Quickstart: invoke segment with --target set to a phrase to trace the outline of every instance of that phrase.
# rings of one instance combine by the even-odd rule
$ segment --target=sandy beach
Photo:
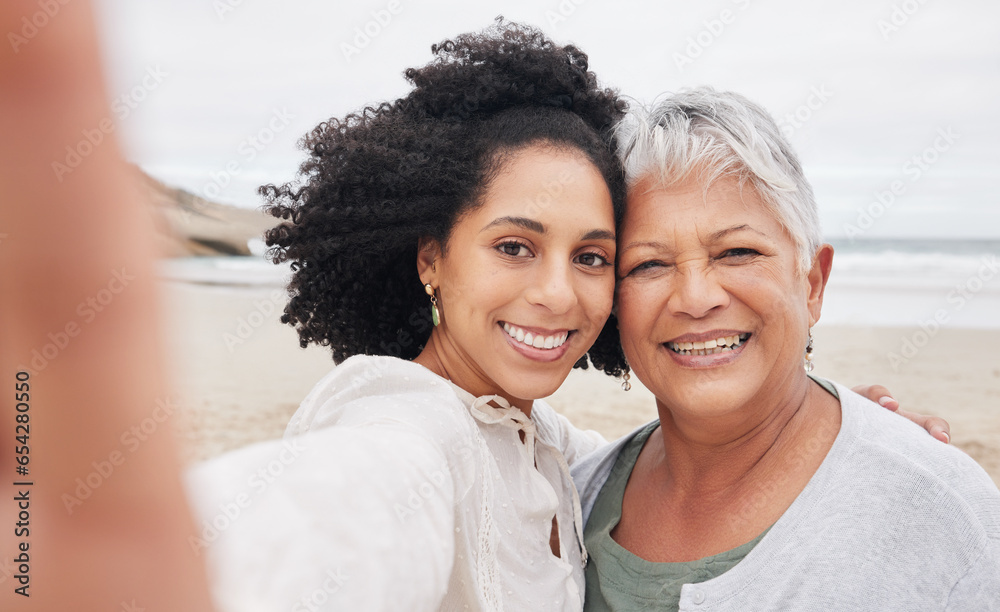
[[[185,460],[191,463],[256,441],[280,436],[291,414],[316,382],[334,366],[328,350],[322,347],[299,348],[294,329],[277,321],[284,301],[284,291],[270,287],[216,286],[170,281],[163,285],[164,325],[175,401],[180,407],[173,419]],[[942,416],[951,423],[953,443],[973,457],[1000,485],[1000,365],[991,346],[1000,341],[1000,330],[942,329],[928,337],[918,328],[825,326],[821,323],[814,329],[816,374],[850,385],[876,382],[890,387],[905,409]],[[656,416],[652,396],[638,383],[628,393],[621,391],[620,382],[593,371],[575,371],[549,402],[580,427],[594,429],[611,439]]]

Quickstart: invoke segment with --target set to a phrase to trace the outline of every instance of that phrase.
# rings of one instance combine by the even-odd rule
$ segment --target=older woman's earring
[[[440,312],[438,308],[438,302],[432,286],[429,283],[424,285],[425,291],[430,297],[431,305],[431,313],[433,325],[438,327],[440,324]]]
[[[623,376],[623,381],[621,386],[622,390],[626,392],[630,390],[632,386],[630,382],[630,368],[626,364]]]
[[[812,353],[813,353],[813,340],[810,329],[808,341],[805,351],[804,362],[804,368],[807,373],[812,371],[814,368]]]

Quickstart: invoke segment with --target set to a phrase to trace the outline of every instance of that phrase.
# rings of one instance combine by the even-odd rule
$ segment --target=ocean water
[[[825,295],[821,325],[930,327],[936,325],[943,327],[1000,329],[1000,240],[862,240],[832,240],[835,251],[833,270]],[[249,257],[198,257],[167,259],[160,261],[159,274],[164,280],[213,285],[219,288],[271,290],[285,286],[291,274],[288,263],[276,267],[258,255]]]
[[[843,240],[831,242],[835,246],[834,264],[824,303],[822,322],[828,324],[890,326],[932,326],[936,323],[944,327],[1000,329],[1000,241],[975,240]]]

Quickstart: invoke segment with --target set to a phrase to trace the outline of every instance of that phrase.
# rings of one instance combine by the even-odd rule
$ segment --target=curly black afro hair
[[[404,72],[414,88],[403,98],[322,123],[303,138],[301,145],[311,156],[301,165],[299,182],[261,187],[266,212],[285,221],[264,234],[272,262],[291,261],[290,299],[280,320],[296,327],[302,348],[312,342],[331,347],[336,364],[355,354],[388,355],[411,359],[419,354],[430,335],[428,300],[417,273],[417,249],[420,238],[433,238],[446,247],[449,233],[461,214],[473,208],[508,153],[535,142],[575,148],[587,156],[603,174],[613,198],[616,220],[620,220],[625,195],[622,170],[614,155],[613,128],[627,106],[614,90],[600,88],[584,54],[574,46],[558,46],[536,29],[498,20],[481,33],[466,34],[432,46],[433,62]],[[590,355],[594,364],[615,376],[621,372],[617,331],[612,317]],[[587,366],[586,356],[576,366]]]

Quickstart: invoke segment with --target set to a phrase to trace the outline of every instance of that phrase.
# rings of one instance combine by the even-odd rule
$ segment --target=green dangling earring
[[[436,327],[440,325],[440,313],[436,296],[435,296],[433,287],[429,283],[424,285],[425,291],[430,297],[431,305],[431,313],[433,325]]]

